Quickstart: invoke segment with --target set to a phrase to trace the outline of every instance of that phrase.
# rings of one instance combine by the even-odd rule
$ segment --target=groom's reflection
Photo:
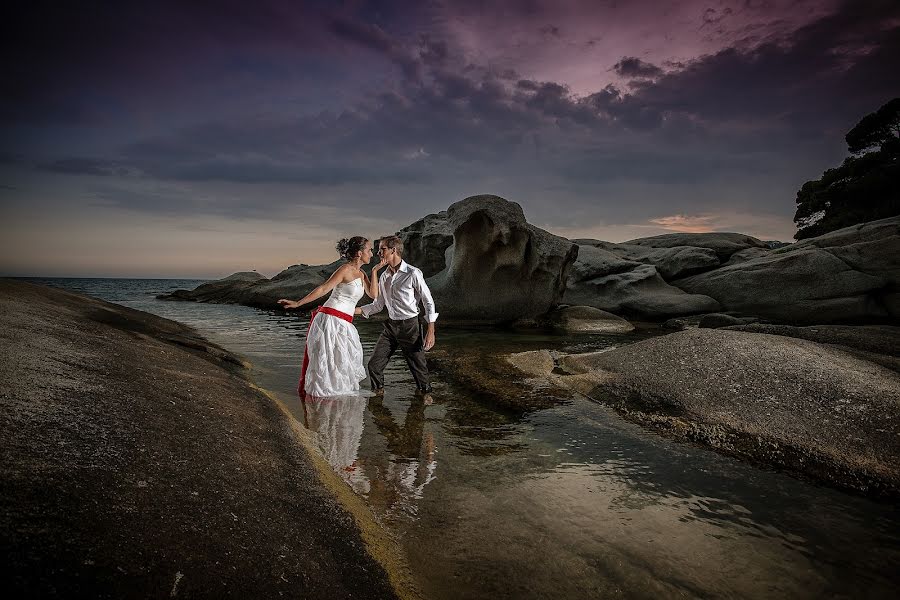
[[[397,509],[410,514],[417,512],[415,502],[422,497],[425,486],[433,480],[436,467],[434,437],[431,431],[425,431],[425,413],[426,401],[419,396],[411,400],[402,425],[398,425],[391,412],[380,397],[369,398],[368,407],[376,427],[385,440],[388,452],[387,461],[378,470],[380,476],[371,481],[370,500],[381,505],[387,513]]]
[[[425,417],[425,402],[420,398],[415,398],[411,401],[402,426],[398,426],[390,410],[384,406],[382,397],[374,397],[369,399],[369,409],[372,414],[374,423],[386,440],[388,450],[396,456],[406,458],[418,458],[422,446]]]

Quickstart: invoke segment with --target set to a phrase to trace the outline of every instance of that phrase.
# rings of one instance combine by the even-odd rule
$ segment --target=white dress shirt
[[[425,317],[428,323],[434,323],[438,316],[432,296],[421,270],[402,260],[395,273],[387,266],[379,277],[379,294],[377,299],[371,303],[361,307],[361,314],[366,318],[379,312],[386,306],[390,320],[404,320],[415,317],[419,314],[417,300],[421,300],[425,310]]]

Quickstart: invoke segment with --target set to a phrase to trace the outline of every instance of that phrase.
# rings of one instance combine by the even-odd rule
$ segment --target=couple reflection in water
[[[369,497],[371,502],[386,509],[393,507],[403,510],[414,510],[414,502],[421,496],[425,486],[433,480],[436,466],[433,432],[425,431],[425,417],[426,399],[419,394],[411,400],[403,421],[400,425],[380,395],[367,398],[356,396],[322,398],[307,396],[301,399],[305,426],[316,433],[319,450],[345,482],[358,493]],[[367,405],[373,423],[385,442],[387,452],[369,460],[361,460],[359,456]]]
[[[286,309],[297,309],[331,292],[328,301],[311,313],[298,389],[303,405],[307,427],[318,432],[323,455],[357,492],[369,494],[371,484],[356,463],[367,402],[376,425],[387,441],[389,451],[398,458],[385,467],[385,477],[417,495],[434,475],[434,444],[430,435],[423,440],[424,408],[433,401],[425,353],[435,345],[435,304],[421,270],[403,260],[403,242],[397,235],[379,240],[378,253],[380,259],[367,276],[362,267],[373,259],[372,245],[365,237],[358,236],[338,241],[337,249],[344,262],[328,280],[297,301],[282,299],[277,302]],[[416,385],[416,396],[410,405],[402,427],[397,426],[390,412],[384,405],[384,369],[398,348],[402,352]],[[368,318],[386,308],[388,315],[367,366],[363,369],[363,349],[352,317],[360,315]],[[372,390],[370,399],[360,394],[360,383],[368,376]],[[372,299],[372,303],[356,307],[364,293]],[[420,322],[419,304],[424,308],[424,328]]]

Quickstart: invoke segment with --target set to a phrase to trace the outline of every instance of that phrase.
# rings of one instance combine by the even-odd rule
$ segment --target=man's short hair
[[[396,236],[387,236],[379,239],[379,246],[383,243],[386,247],[395,250],[402,258],[403,252],[403,243],[400,237]]]

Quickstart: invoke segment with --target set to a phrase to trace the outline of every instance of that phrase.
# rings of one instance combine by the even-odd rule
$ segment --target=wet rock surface
[[[478,402],[492,405],[513,413],[521,414],[554,406],[571,398],[571,392],[564,387],[546,381],[547,369],[553,370],[553,354],[545,350],[526,352],[513,364],[507,355],[490,348],[456,348],[451,351],[436,346],[428,355],[429,368],[469,390]]]
[[[717,450],[792,471],[827,483],[874,496],[900,498],[900,378],[897,371],[848,346],[827,344],[777,335],[728,330],[694,329],[639,342],[613,351],[561,357],[557,366],[578,379],[575,386],[562,376],[550,379],[612,405],[628,418],[679,437],[708,445]],[[798,335],[865,345],[865,333],[837,329],[824,332],[801,331]],[[867,351],[883,349],[897,337],[896,327],[882,330],[876,342],[866,345]],[[765,330],[763,325],[746,325],[741,327]]]
[[[0,279],[0,405],[0,521],[7,572],[6,589],[16,597],[252,597],[389,598],[397,596],[382,565],[367,552],[363,537],[374,535],[332,495],[290,421],[275,402],[246,382],[240,361],[179,323],[72,293]]]

